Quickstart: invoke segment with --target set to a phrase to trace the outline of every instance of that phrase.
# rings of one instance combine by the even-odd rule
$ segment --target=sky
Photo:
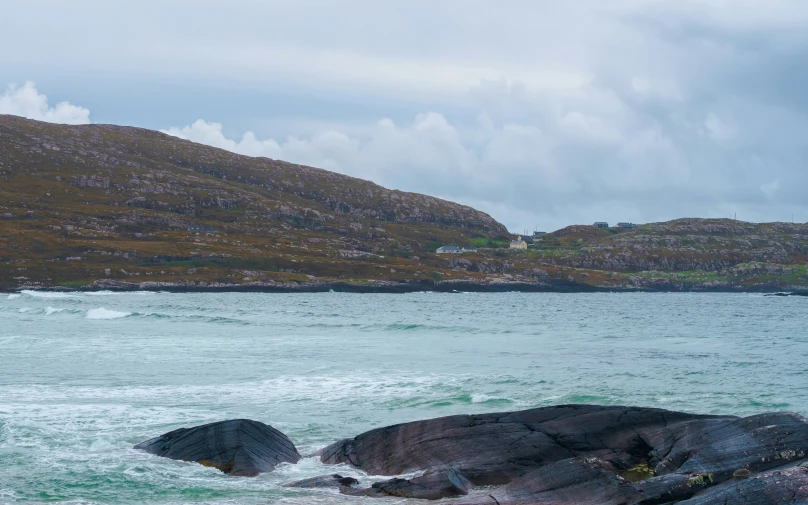
[[[597,221],[646,223],[686,217],[736,217],[750,222],[808,220],[808,3],[803,0],[524,0],[301,0],[289,1],[135,0],[3,0],[0,34],[0,112],[60,123],[109,123],[146,127],[247,155],[286,160],[368,179],[389,188],[429,194],[483,209],[514,232],[554,229]]]

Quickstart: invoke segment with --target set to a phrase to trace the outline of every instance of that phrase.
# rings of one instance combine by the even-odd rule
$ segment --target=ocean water
[[[141,504],[291,504],[420,503],[398,499],[373,500],[345,497],[328,490],[296,490],[279,487],[284,482],[336,471],[368,481],[372,478],[347,467],[326,467],[311,457],[255,478],[232,478],[198,464],[168,460],[133,450],[132,445],[170,430],[228,418],[246,417],[269,423],[289,435],[304,456],[338,439],[388,424],[453,414],[511,410],[565,403],[631,404],[696,412],[746,415],[784,409],[808,415],[808,299],[740,294],[465,294],[281,294],[45,293],[0,294],[0,503]]]

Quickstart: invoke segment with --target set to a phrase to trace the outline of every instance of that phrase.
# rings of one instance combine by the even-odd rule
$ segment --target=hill
[[[506,228],[486,214],[462,205],[423,195],[386,189],[370,182],[314,168],[263,158],[252,158],[143,129],[110,125],[59,126],[0,114],[0,289],[40,288],[213,289],[338,289],[406,291],[415,289],[566,290],[630,289],[701,290],[763,290],[802,289],[807,286],[808,225],[785,223],[754,224],[728,220],[687,219],[644,225],[632,230],[600,230],[590,226],[572,226],[547,235],[524,252],[505,249],[510,238]],[[439,256],[433,250],[442,243],[481,247],[477,253]]]
[[[144,129],[106,125],[67,126],[39,122],[8,115],[0,116],[0,286],[13,287],[22,285],[81,286],[99,279],[163,282],[243,283],[249,281],[310,282],[312,277],[351,282],[387,278],[399,261],[433,249],[434,243],[466,243],[473,238],[497,238],[508,234],[505,228],[488,215],[462,205],[423,195],[389,190],[368,181],[281,161],[243,156]],[[416,263],[404,261],[400,266],[407,277],[431,279],[431,272],[419,272]]]

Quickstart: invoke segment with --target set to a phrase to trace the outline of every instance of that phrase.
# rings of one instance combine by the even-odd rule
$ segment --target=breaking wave
[[[133,314],[130,312],[124,312],[111,310],[100,307],[102,308],[91,309],[87,311],[86,319],[105,320],[123,318]]]

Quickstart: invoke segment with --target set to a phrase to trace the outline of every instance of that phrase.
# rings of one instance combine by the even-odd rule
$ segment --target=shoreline
[[[103,291],[126,292],[142,291],[180,293],[313,293],[402,294],[425,292],[444,293],[505,293],[509,292],[532,293],[693,293],[738,293],[761,294],[772,296],[808,296],[808,290],[791,290],[776,286],[764,285],[749,287],[715,286],[672,286],[624,288],[596,286],[560,280],[552,283],[533,283],[515,282],[503,283],[445,282],[384,282],[373,284],[357,284],[342,282],[306,284],[271,283],[231,284],[158,283],[130,283],[103,280],[81,287],[43,286],[20,286],[10,289],[0,286],[0,293],[5,294],[19,293],[24,290],[48,292],[86,292]]]

